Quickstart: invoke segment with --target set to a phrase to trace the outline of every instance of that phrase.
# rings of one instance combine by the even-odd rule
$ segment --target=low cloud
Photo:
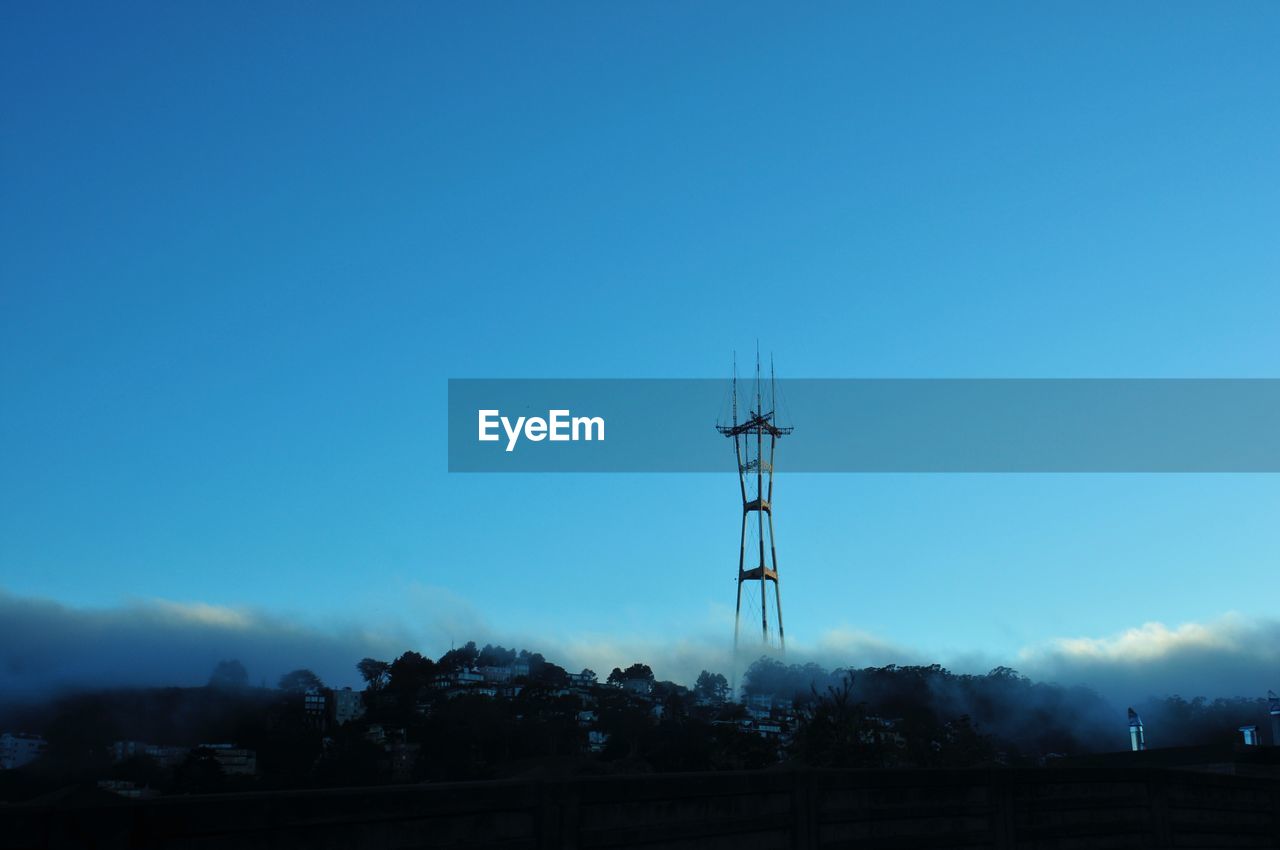
[[[332,685],[358,685],[354,663],[365,656],[390,659],[411,648],[432,656],[465,639],[530,649],[574,671],[588,666],[603,677],[610,669],[639,661],[649,664],[659,677],[691,685],[702,669],[738,675],[760,653],[743,650],[735,666],[727,641],[709,630],[701,636],[521,635],[494,630],[474,608],[448,591],[427,587],[406,588],[404,600],[414,613],[411,624],[385,626],[376,631],[355,623],[309,624],[255,609],[158,600],[135,600],[113,607],[83,608],[0,592],[0,694],[35,697],[58,689],[78,687],[204,684],[219,660],[237,658],[248,668],[251,682],[274,684],[285,671],[307,666]],[[1229,615],[1210,622],[1170,626],[1153,622],[1106,637],[1066,637],[1028,648],[1007,660],[955,653],[938,658],[852,628],[834,628],[808,644],[789,641],[785,661],[795,664],[815,663],[825,668],[941,663],[954,671],[980,673],[1004,663],[1037,680],[1090,687],[1115,704],[1137,702],[1148,696],[1255,696],[1280,685],[1280,622]]]
[[[817,664],[826,668],[916,664],[929,662],[917,651],[896,645],[868,633],[849,628],[838,628],[825,632],[814,645],[788,640],[785,657],[776,651],[753,646],[744,641],[736,659],[725,635],[657,639],[634,636],[587,635],[568,640],[540,639],[530,648],[542,652],[547,658],[572,670],[588,667],[603,676],[615,666],[625,666],[638,661],[648,664],[658,678],[691,685],[702,670],[739,675],[753,662],[763,655],[782,658],[788,664]],[[495,642],[525,646],[525,641],[499,639]]]
[[[1021,651],[1018,667],[1025,673],[1041,679],[1084,684],[1117,701],[1134,701],[1150,696],[1259,696],[1280,683],[1280,620],[1246,618],[1237,614],[1229,614],[1207,623],[1188,622],[1172,627],[1154,621],[1110,636],[1064,638]]]
[[[389,656],[403,651],[406,637],[401,634],[377,634],[341,625],[326,629],[303,625],[255,610],[163,600],[136,600],[110,608],[74,608],[53,601],[20,597],[0,591],[0,693],[21,698],[72,687],[158,685],[200,685],[205,683],[219,660],[237,658],[248,668],[251,682],[274,684],[283,672],[301,667],[311,668],[329,683],[352,684],[357,677],[353,665],[364,655]]]
[[[495,628],[464,599],[443,588],[412,584],[400,590],[408,622],[373,632],[355,625],[308,626],[282,616],[253,609],[152,599],[131,601],[114,607],[83,608],[0,592],[0,693],[37,695],[70,686],[203,685],[219,660],[237,658],[248,668],[251,682],[274,684],[282,673],[302,666],[314,670],[330,685],[357,685],[355,662],[366,656],[391,659],[410,648],[434,656],[467,640],[530,649],[574,671],[589,667],[603,677],[614,667],[640,662],[650,665],[659,678],[692,684],[703,669],[737,675],[764,652],[744,647],[735,665],[732,650],[718,632],[684,637],[602,634],[528,636]],[[857,630],[842,628],[825,633],[815,646],[788,643],[787,663],[817,663],[827,667],[928,663],[921,655]]]

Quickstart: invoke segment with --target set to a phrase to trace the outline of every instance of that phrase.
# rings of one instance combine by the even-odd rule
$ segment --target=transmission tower
[[[778,439],[793,432],[791,426],[781,427],[776,424],[776,382],[771,358],[768,411],[763,401],[760,359],[757,349],[754,400],[749,399],[745,418],[739,422],[739,396],[735,357],[732,396],[732,424],[717,425],[717,430],[734,441],[742,503],[742,515],[734,638],[734,659],[737,660],[744,584],[758,581],[760,593],[761,642],[769,646],[769,619],[767,607],[767,585],[773,582],[779,649],[784,648],[779,579],[772,516],[772,496],[775,453]],[[758,564],[749,568],[745,565],[748,544],[748,519],[754,512],[757,522]],[[768,523],[769,561],[765,554],[765,527]],[[765,436],[769,437],[768,445],[764,441]]]

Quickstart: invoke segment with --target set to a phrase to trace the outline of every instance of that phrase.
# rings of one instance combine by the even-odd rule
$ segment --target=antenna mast
[[[733,419],[731,425],[717,426],[718,431],[733,440],[739,476],[742,511],[734,637],[734,657],[736,662],[738,654],[743,588],[745,583],[758,581],[760,590],[761,642],[769,645],[769,621],[767,605],[767,590],[769,582],[773,583],[779,649],[785,648],[780,597],[780,585],[772,519],[772,490],[775,454],[778,439],[793,432],[792,426],[779,426],[776,422],[776,383],[772,355],[770,361],[770,410],[765,410],[763,405],[761,364],[757,343],[755,407],[748,411],[744,421],[739,422],[736,365],[736,353],[734,359],[733,392]],[[748,518],[753,512],[757,518],[757,565],[748,568],[745,560]],[[765,528],[768,524],[769,554],[767,561],[765,550]],[[763,438],[767,435],[769,439],[767,451]],[[749,487],[754,478],[754,490]]]

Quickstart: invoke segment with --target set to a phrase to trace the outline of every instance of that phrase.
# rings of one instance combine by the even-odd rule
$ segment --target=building
[[[1128,710],[1129,731],[1130,735],[1131,751],[1138,752],[1146,749],[1143,723],[1139,715],[1131,706]]]
[[[646,677],[624,678],[621,683],[623,689],[634,695],[641,696],[647,696],[652,692],[653,684],[652,679]]]
[[[484,666],[477,669],[485,682],[496,683],[505,683],[510,681],[513,677],[513,671],[511,666]]]
[[[858,732],[858,739],[861,743],[871,746],[889,746],[901,749],[906,747],[907,743],[906,737],[898,730],[901,720],[897,718],[888,718],[872,715],[867,715]]]
[[[568,678],[570,686],[576,688],[589,688],[597,685],[597,678],[595,673],[589,669],[585,669],[580,673],[569,673]]]
[[[434,679],[434,683],[437,688],[446,689],[452,687],[466,687],[479,684],[485,681],[483,674],[478,670],[455,670],[440,674]]]
[[[144,742],[131,740],[118,740],[112,743],[112,757],[114,762],[122,762],[133,758],[147,755],[147,750],[150,745]]]
[[[7,732],[0,736],[0,769],[15,769],[31,762],[38,758],[44,751],[47,742],[42,736]]]
[[[326,695],[324,690],[317,688],[309,688],[303,695],[303,704],[304,712],[308,725],[314,728],[323,729],[326,723],[328,713]]]
[[[229,743],[219,743],[217,744],[201,744],[195,749],[202,750],[207,750],[225,775],[246,775],[250,776],[256,774],[256,751],[237,747]]]
[[[609,734],[598,730],[590,730],[587,734],[587,748],[589,752],[596,753],[602,752],[607,744],[609,739]]]
[[[158,791],[145,786],[139,787],[135,782],[123,780],[110,780],[98,780],[96,786],[99,790],[109,792],[116,795],[130,799],[150,799],[159,795]]]
[[[384,772],[395,781],[409,781],[412,777],[413,769],[419,757],[420,745],[408,743],[405,728],[385,727],[378,724],[372,724],[365,733],[365,739],[381,748],[383,753],[380,763]]]
[[[745,700],[745,707],[748,715],[755,720],[767,720],[773,716],[776,697],[770,694],[757,694],[749,697]]]
[[[121,762],[140,757],[152,759],[163,767],[172,767],[183,763],[186,759],[190,752],[190,747],[157,745],[135,740],[117,740],[112,745],[112,757],[115,762]]]
[[[358,719],[364,715],[365,709],[362,692],[355,691],[347,687],[331,692],[330,713],[330,718],[335,726],[341,726],[348,722]]]
[[[183,763],[190,754],[190,748],[179,746],[147,745],[145,752],[146,756],[153,759],[162,767],[172,767]]]
[[[762,722],[755,723],[755,730],[761,737],[775,739],[781,737],[783,730],[781,725],[776,723]]]

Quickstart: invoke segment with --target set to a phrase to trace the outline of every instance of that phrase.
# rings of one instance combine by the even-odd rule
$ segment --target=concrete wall
[[[474,783],[172,798],[135,803],[0,807],[0,848],[162,848],[172,850],[407,848],[457,847],[586,848],[873,848],[991,847],[1024,850],[1148,847],[1280,847],[1280,782],[1269,779],[1141,769],[1050,769],[994,771],[793,771],[635,776],[556,781]]]

